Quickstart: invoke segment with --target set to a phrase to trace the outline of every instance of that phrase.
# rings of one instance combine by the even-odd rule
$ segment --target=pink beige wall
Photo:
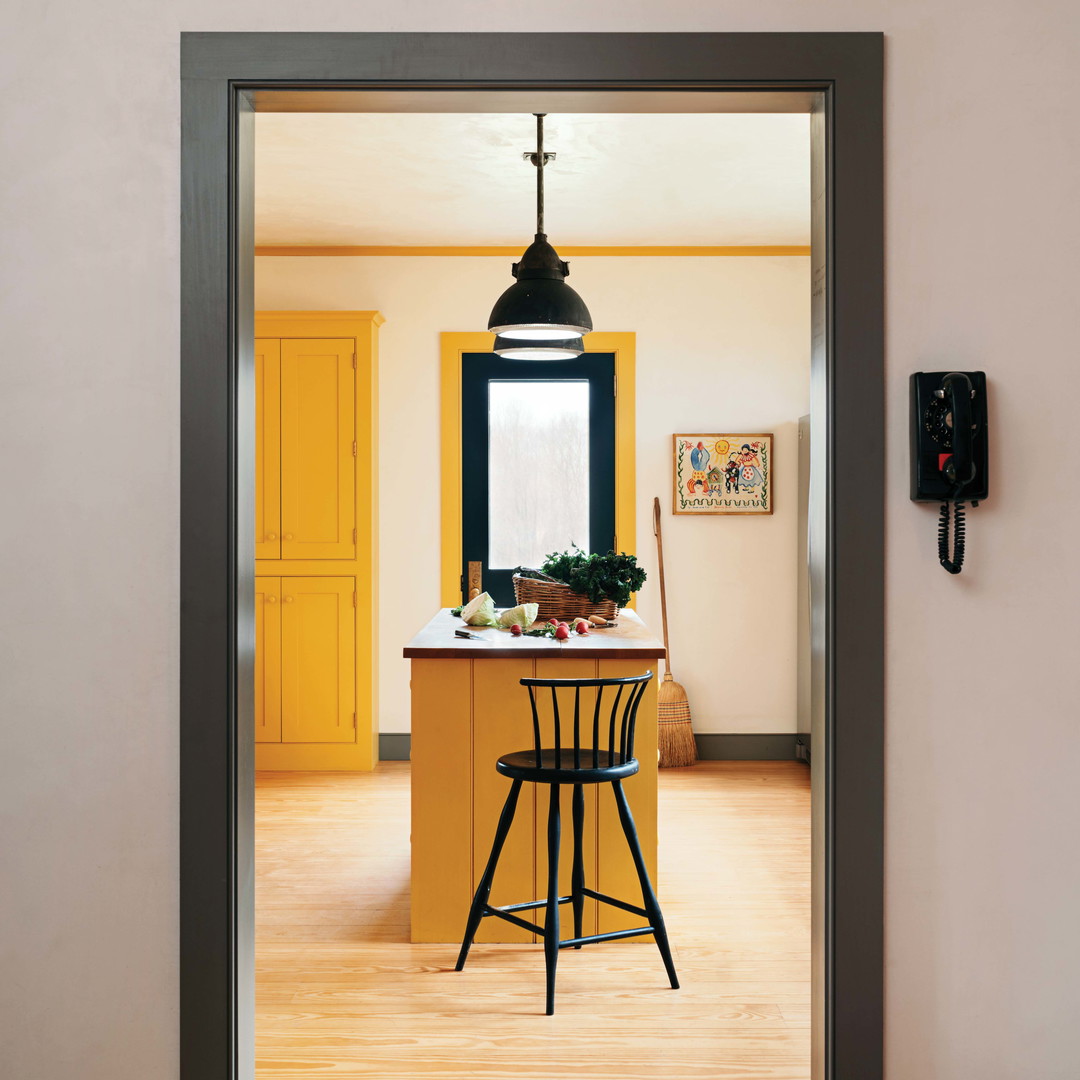
[[[887,1078],[897,1080],[1074,1080],[1080,1070],[1077,1028],[1080,862],[1076,854],[1080,610],[1077,397],[1080,145],[1076,138],[1078,9],[1073,0],[819,0],[814,5],[742,0],[551,0],[541,8],[475,0],[311,0],[301,8],[281,0],[15,2],[0,46],[6,89],[0,130],[4,359],[0,392],[2,670],[0,1028],[5,1074],[25,1080],[169,1080],[177,1075],[177,673],[179,121],[178,35],[180,30],[883,30],[887,32],[888,425]],[[994,388],[994,497],[972,515],[969,571],[951,580],[934,564],[932,510],[910,506],[906,493],[906,378],[913,368],[985,367]]]

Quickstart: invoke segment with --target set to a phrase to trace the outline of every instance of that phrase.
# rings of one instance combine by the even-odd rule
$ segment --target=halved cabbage
[[[513,608],[508,609],[498,616],[498,625],[503,628],[508,628],[516,624],[526,630],[536,620],[538,612],[538,603],[525,603]]]
[[[490,626],[494,627],[499,625],[495,612],[494,600],[487,592],[483,592],[468,603],[461,611],[461,617],[467,625],[478,626]]]

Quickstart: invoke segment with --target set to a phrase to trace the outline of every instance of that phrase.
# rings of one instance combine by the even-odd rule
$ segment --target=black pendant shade
[[[520,262],[513,264],[512,273],[516,280],[496,301],[489,320],[489,331],[509,337],[532,340],[588,333],[592,328],[591,316],[583,300],[564,280],[569,272],[568,264],[561,259],[544,234],[537,234],[535,241],[525,252]]]
[[[537,230],[535,239],[512,269],[515,282],[497,300],[490,315],[488,329],[498,335],[495,352],[504,356],[517,355],[523,359],[553,359],[579,355],[583,348],[580,336],[592,331],[592,319],[587,307],[575,290],[565,283],[570,269],[549,242],[544,231],[543,175],[545,163],[554,155],[545,155],[543,149],[543,114],[537,114],[537,153],[530,156],[537,168]],[[543,345],[548,345],[547,355],[540,355]]]

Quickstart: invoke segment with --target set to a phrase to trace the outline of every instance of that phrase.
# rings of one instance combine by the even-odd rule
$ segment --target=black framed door
[[[511,574],[518,565],[538,567],[546,554],[575,545],[587,551],[606,553],[615,547],[615,357],[613,353],[586,353],[572,360],[535,362],[504,359],[494,354],[468,353],[462,355],[462,594],[467,599],[471,565],[479,564],[483,587],[501,608],[515,604]]]

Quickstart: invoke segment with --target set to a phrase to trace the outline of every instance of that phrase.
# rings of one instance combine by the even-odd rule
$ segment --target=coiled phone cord
[[[938,551],[940,564],[951,574],[959,574],[962,569],[965,553],[965,530],[964,499],[948,500],[942,502],[940,512],[938,536]],[[949,556],[950,506],[955,506],[955,516],[953,520],[953,554],[951,560]],[[953,496],[960,494],[961,484],[954,489]]]

